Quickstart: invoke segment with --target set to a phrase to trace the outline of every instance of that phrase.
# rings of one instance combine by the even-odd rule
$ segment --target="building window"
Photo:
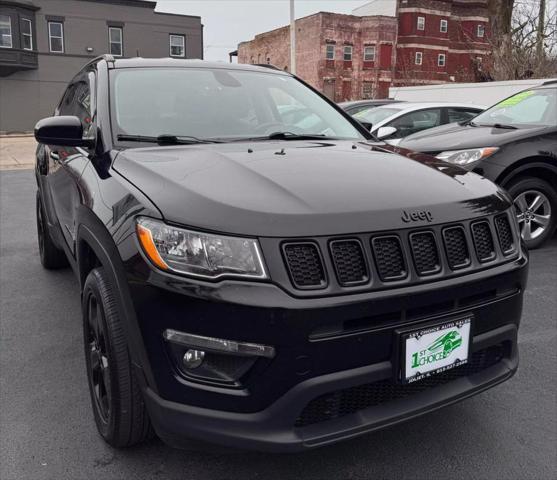
[[[418,65],[422,65],[422,59],[423,55],[422,52],[416,52],[415,55],[415,64]]]
[[[417,18],[417,29],[420,30],[425,30],[425,17],[420,16],[418,17]]]
[[[441,21],[440,19],[440,32],[445,33],[448,31],[448,22],[446,19],[442,19]]]
[[[121,57],[119,56],[123,56],[123,29],[119,27],[109,27],[109,50],[111,55]]]
[[[439,54],[438,57],[438,66],[443,67],[445,66],[446,62],[446,55],[444,54]]]
[[[352,61],[352,55],[353,47],[350,45],[345,45],[344,48],[344,53],[343,57],[344,61]]]
[[[484,37],[485,33],[485,26],[481,24],[477,25],[477,37],[482,38]]]
[[[12,43],[12,35],[11,20],[10,16],[4,15],[0,15],[0,47],[5,48],[12,48],[13,44]]]
[[[375,92],[374,83],[370,81],[363,81],[362,95],[362,99],[373,99],[375,96]]]
[[[175,57],[185,57],[185,36],[181,35],[170,35],[170,56]],[[258,64],[260,62],[258,56]]]
[[[50,52],[59,53],[64,53],[64,40],[63,23],[59,22],[48,22],[49,46]]]
[[[326,47],[326,60],[334,60],[335,56],[335,45],[331,44],[327,44]]]
[[[21,21],[22,46],[23,50],[33,50],[33,43],[32,24],[31,20],[23,18]]]
[[[364,61],[369,62],[374,62],[375,60],[376,54],[376,50],[375,46],[367,46],[365,47],[364,48]]]

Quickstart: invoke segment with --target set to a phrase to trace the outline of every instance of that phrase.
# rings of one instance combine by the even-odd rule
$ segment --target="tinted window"
[[[358,105],[360,106],[355,106],[349,107],[346,111],[351,115],[355,115],[355,114],[365,110],[369,110],[374,108],[378,108],[376,106],[362,105]]]
[[[474,119],[474,123],[482,125],[492,125],[496,123],[505,124],[509,124],[515,126],[553,126],[557,125],[557,88],[544,88],[536,90],[530,90],[519,93],[502,101],[479,115]]]
[[[280,74],[220,69],[198,69],[194,68],[166,69],[151,68],[113,70],[111,74],[113,124],[116,128],[117,133],[150,136],[165,134],[203,138],[234,139],[267,135],[277,132],[289,132],[297,134],[319,134],[340,138],[361,139],[361,135],[351,123],[319,96],[292,77]]]
[[[88,136],[88,132],[92,125],[91,110],[91,91],[89,81],[87,75],[83,75],[74,81],[67,89],[59,106],[58,113],[60,115],[78,116],[82,123],[84,132],[84,136]]]
[[[62,116],[69,115],[73,115],[73,101],[75,94],[75,84],[71,84],[66,90],[58,108],[58,114]]]
[[[73,115],[77,116],[81,120],[83,127],[85,137],[92,123],[91,114],[91,94],[88,81],[85,79],[76,84],[75,96],[73,104]]]
[[[388,137],[393,139],[398,138],[403,138],[411,134],[441,125],[441,111],[440,107],[435,109],[429,109],[412,112],[402,116],[394,120],[387,125],[397,128],[397,130],[393,135]]]
[[[463,108],[448,108],[448,123],[463,122],[471,119],[475,117],[481,111]]]
[[[374,125],[384,120],[401,111],[403,108],[389,107],[377,107],[369,106],[362,110],[357,113],[353,117],[362,122],[370,123]]]

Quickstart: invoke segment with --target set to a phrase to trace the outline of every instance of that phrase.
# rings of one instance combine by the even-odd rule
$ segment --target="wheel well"
[[[93,269],[102,266],[102,264],[94,251],[91,247],[85,240],[81,240],[79,244],[78,253],[78,260],[79,274],[80,284],[82,288],[88,275]]]
[[[557,169],[551,165],[549,158],[541,157],[531,157],[522,160],[503,172],[495,182],[507,189],[509,184],[526,177],[534,177],[549,182],[557,190]]]

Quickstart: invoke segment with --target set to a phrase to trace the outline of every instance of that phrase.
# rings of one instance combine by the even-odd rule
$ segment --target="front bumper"
[[[313,399],[328,392],[383,380],[391,376],[393,366],[389,361],[313,378],[300,383],[267,408],[259,412],[249,413],[228,412],[195,407],[164,400],[147,387],[143,393],[149,413],[158,435],[171,446],[182,447],[189,436],[229,446],[279,452],[293,452],[321,446],[348,439],[416,417],[467,398],[492,387],[508,379],[516,372],[518,366],[517,329],[513,324],[473,337],[472,353],[496,344],[505,344],[509,345],[508,354],[499,363],[472,376],[459,378],[445,385],[436,387],[400,400],[369,408],[332,420],[300,428],[293,427],[300,411]]]
[[[474,395],[510,378],[518,367],[517,335],[522,309],[522,297],[527,278],[527,256],[522,256],[512,262],[466,276],[408,288],[331,298],[311,299],[294,299],[274,285],[232,283],[211,288],[176,282],[162,275],[150,272],[148,281],[129,281],[131,294],[155,383],[149,384],[138,365],[145,400],[155,431],[168,444],[179,447],[190,437],[230,446],[273,451],[298,451],[350,438],[415,417]],[[395,331],[401,327],[419,328],[432,322],[437,323],[467,313],[474,316],[472,354],[493,346],[504,346],[504,355],[494,364],[471,375],[464,376],[419,392],[330,419],[309,424],[299,424],[300,415],[311,402],[322,395],[383,381],[395,381]],[[275,358],[258,361],[241,388],[229,389],[195,384],[180,377],[171,366],[162,333],[167,327],[195,334],[273,345],[278,352]]]

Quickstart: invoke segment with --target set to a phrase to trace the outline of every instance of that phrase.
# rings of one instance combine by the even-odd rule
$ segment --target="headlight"
[[[483,147],[485,148],[480,148],[464,150],[450,151],[446,151],[439,154],[435,157],[450,163],[463,166],[486,158],[498,151],[498,147]]]
[[[160,221],[144,217],[139,217],[136,224],[139,241],[146,255],[154,265],[163,270],[211,279],[215,279],[224,276],[235,276],[250,278],[265,279],[267,276],[257,240],[204,233],[192,231],[168,225]]]

